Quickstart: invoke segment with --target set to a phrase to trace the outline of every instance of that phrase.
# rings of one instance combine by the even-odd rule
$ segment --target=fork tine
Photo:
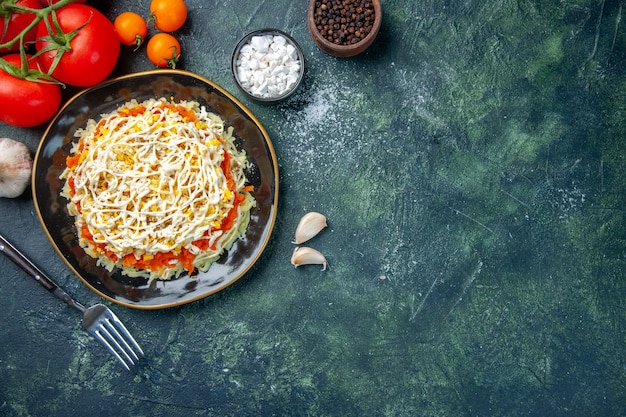
[[[103,326],[99,326],[96,330],[92,332],[93,336],[98,340],[108,349],[111,354],[116,357],[121,364],[128,370],[130,370],[130,365],[134,364],[132,360],[124,351],[119,344],[113,337],[107,329],[107,328]],[[121,357],[118,351],[122,352],[126,356],[127,360]],[[125,362],[128,360],[129,363]]]
[[[93,335],[118,359],[127,370],[130,370],[130,366],[135,364],[143,354],[142,350],[123,324],[112,312],[107,311],[106,317],[102,317],[98,320],[97,325],[92,331]]]
[[[109,308],[101,304],[96,304],[84,311],[82,326],[107,348],[128,371],[144,354],[139,345],[124,325]]]
[[[104,326],[105,334],[112,342],[123,354],[128,360],[132,364],[140,358],[129,345],[113,324],[111,322],[108,318],[103,321],[102,325]]]
[[[137,360],[144,355],[143,351],[131,334],[120,320],[111,312],[111,320],[115,326],[121,333],[121,338],[125,345],[127,346],[129,351],[133,352],[133,353]],[[127,340],[132,346],[132,347],[128,345]]]
[[[121,322],[111,321],[108,317],[104,322],[104,324],[109,333],[106,333],[112,337],[112,341],[116,347],[120,349],[126,358],[134,365],[134,362],[139,360],[139,356],[129,344],[123,334],[120,333],[120,330],[125,333],[126,337],[133,338],[130,334],[125,328]],[[121,325],[121,328],[116,327]]]

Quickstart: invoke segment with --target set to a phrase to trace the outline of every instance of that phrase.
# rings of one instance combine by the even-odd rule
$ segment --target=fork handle
[[[35,265],[24,255],[0,234],[0,251],[4,253],[9,259],[27,273],[41,285],[49,291],[52,292],[59,287],[51,280]]]
[[[4,254],[13,262],[32,277],[37,282],[60,299],[73,307],[81,311],[84,311],[85,307],[75,301],[49,278],[34,264],[23,254],[10,243],[7,239],[0,235],[0,251]]]

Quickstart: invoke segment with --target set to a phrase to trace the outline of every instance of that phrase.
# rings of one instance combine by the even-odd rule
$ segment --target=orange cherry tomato
[[[153,64],[159,67],[168,67],[175,68],[181,53],[181,46],[177,39],[171,35],[166,33],[157,33],[149,39],[146,49],[148,57]]]
[[[114,21],[114,26],[121,43],[128,46],[133,46],[140,47],[146,36],[148,30],[146,22],[143,17],[136,13],[128,11],[129,12],[124,12],[117,16]]]
[[[184,0],[152,0],[150,6],[151,15],[154,19],[155,25],[158,29],[164,32],[172,32],[179,29],[185,23],[187,16],[187,8]]]
[[[113,25],[121,41],[124,45],[140,47],[148,32],[148,26],[143,18],[136,13],[132,12],[124,12],[115,18]]]

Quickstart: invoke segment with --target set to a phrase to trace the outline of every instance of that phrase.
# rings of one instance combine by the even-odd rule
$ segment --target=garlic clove
[[[318,251],[312,248],[308,247],[298,247],[294,249],[291,259],[291,264],[297,268],[298,266],[310,264],[319,264],[323,266],[322,271],[326,270],[327,264],[326,257]]]
[[[295,239],[293,243],[298,244],[304,243],[318,234],[323,229],[328,226],[327,225],[326,217],[318,212],[309,212],[302,217],[295,231]]]
[[[0,197],[13,198],[20,196],[25,190],[30,183],[33,164],[29,148],[23,143],[7,138],[0,138]]]

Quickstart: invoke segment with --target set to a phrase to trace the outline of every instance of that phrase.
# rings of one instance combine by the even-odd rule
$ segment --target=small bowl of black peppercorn
[[[382,20],[382,11],[380,0],[311,0],[309,4],[307,21],[310,35],[318,48],[330,55],[341,58],[351,57],[359,54],[366,50],[372,44],[378,33]]]

